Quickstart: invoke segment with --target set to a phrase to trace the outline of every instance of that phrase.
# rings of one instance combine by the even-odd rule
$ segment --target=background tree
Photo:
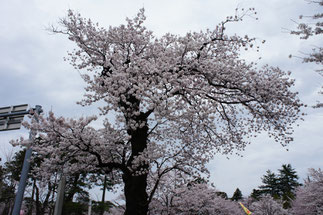
[[[114,114],[114,120],[106,119],[103,128],[96,130],[89,125],[96,117],[82,118],[78,120],[57,118],[52,113],[27,127],[32,127],[39,132],[42,140],[32,147],[41,155],[49,157],[42,163],[48,174],[64,164],[64,171],[71,173],[81,170],[101,172],[105,174],[113,174],[115,181],[123,183],[126,202],[126,214],[147,214],[149,205],[152,200],[162,178],[170,172],[175,170],[184,174],[199,176],[208,174],[206,163],[217,153],[229,154],[236,150],[243,150],[248,143],[248,137],[253,136],[262,131],[266,131],[278,142],[284,145],[292,141],[292,123],[299,119],[301,104],[295,93],[290,91],[295,82],[289,78],[289,74],[276,67],[257,67],[254,62],[248,63],[240,57],[240,50],[254,47],[255,39],[246,36],[226,35],[226,26],[230,23],[241,21],[246,15],[253,15],[254,9],[239,11],[222,22],[213,30],[187,33],[183,36],[167,34],[157,39],[143,24],[146,18],[143,9],[132,19],[127,19],[127,23],[118,27],[111,27],[107,30],[69,10],[67,17],[61,20],[62,29],[52,28],[53,32],[65,34],[79,47],[70,54],[70,62],[78,70],[87,69],[81,76],[87,84],[85,97],[81,105],[90,105],[98,101],[105,101],[104,105],[100,107],[103,115]],[[23,146],[30,143],[22,141]]]
[[[20,172],[21,170],[24,157],[24,153],[23,151],[19,151],[7,157],[3,167],[1,165],[1,174],[2,172],[1,180],[2,188],[0,196],[0,201],[5,204],[1,214],[10,214],[12,210],[14,202],[16,189],[16,185],[18,184],[20,176]]]
[[[216,192],[217,196],[218,196],[222,198],[227,200],[228,198],[228,196],[226,192],[220,191],[218,191]]]
[[[231,200],[236,201],[238,201],[242,199],[242,194],[239,188],[236,188],[235,192],[234,192],[232,197]]]
[[[114,206],[112,202],[108,201],[105,201],[104,197],[105,195],[105,190],[112,190],[113,185],[110,180],[103,176],[97,173],[92,173],[78,172],[70,175],[66,175],[66,182],[63,209],[62,215],[77,215],[81,213],[86,213],[88,210],[88,206],[90,199],[89,194],[89,190],[96,186],[103,186],[103,192],[101,201],[92,201],[92,213],[97,213],[95,214],[103,215],[105,211],[109,212],[109,209]]]
[[[298,181],[298,176],[296,172],[290,164],[283,164],[281,169],[277,169],[279,173],[277,175],[269,170],[266,173],[262,178],[263,185],[259,186],[259,190],[255,189],[254,190],[251,195],[254,199],[258,200],[260,196],[267,195],[271,195],[274,199],[278,199],[282,200],[284,208],[291,208],[291,202],[295,196],[295,191],[297,187],[301,185]]]
[[[88,210],[89,194],[88,189],[91,189],[92,187],[88,179],[88,174],[79,172],[74,174],[68,175],[66,177],[66,182],[64,195],[64,199],[63,210],[62,215],[74,215],[86,212]]]
[[[291,34],[298,35],[300,36],[300,39],[302,39],[306,40],[310,38],[315,36],[318,37],[319,41],[322,41],[323,27],[323,15],[322,11],[312,15],[300,15],[299,19],[302,20],[306,19],[306,22],[299,23],[297,29],[292,31],[291,30]],[[305,53],[305,57],[302,57],[304,63],[315,63],[321,66],[322,67],[316,71],[320,74],[323,75],[323,67],[322,69],[323,61],[323,47],[317,46],[316,44],[315,48],[313,48],[311,53]],[[305,0],[309,3],[318,5],[318,10],[319,12],[322,8],[323,4],[323,0]],[[321,102],[314,107],[323,107],[323,103]],[[320,91],[320,94],[323,94],[323,91]]]
[[[9,182],[8,182],[6,173],[4,168],[0,165],[0,214],[3,215],[9,214],[12,206],[13,204],[13,200],[15,196],[15,189],[14,185]]]
[[[106,214],[106,212],[109,212],[109,214],[114,214],[112,215],[116,214],[112,211],[112,209],[117,207],[117,205],[112,202],[108,201],[104,201],[104,203],[101,202],[103,201],[92,201],[92,213],[95,214],[101,215],[102,214]]]
[[[36,155],[32,153],[33,160],[31,163],[31,171],[28,175],[28,180],[26,186],[25,196],[24,203],[27,208],[27,214],[32,214],[33,211],[37,215],[43,214],[49,211],[47,210],[54,205],[50,201],[51,195],[55,195],[54,191],[55,185],[52,181],[48,181],[44,183],[38,178],[33,174],[33,170],[40,166],[41,159],[38,159]],[[20,176],[24,159],[26,150],[20,150],[15,153],[12,158],[6,162],[4,166],[5,176],[7,182],[10,186],[13,194],[6,194],[8,202],[6,203],[6,207],[11,208],[13,205],[15,197],[15,192],[20,179]],[[9,212],[5,213],[9,215]]]
[[[263,195],[267,195],[267,194],[271,196],[275,199],[276,199],[280,198],[281,192],[279,184],[279,178],[276,176],[277,175],[269,170],[267,170],[265,175],[262,177],[262,181],[263,185],[259,186],[259,189],[262,194]]]
[[[266,194],[267,195],[262,196],[259,201],[256,201],[251,204],[249,209],[250,209],[251,212],[255,214],[270,215],[287,215],[289,214],[287,210],[283,208],[282,204],[280,201],[280,200],[275,199],[271,196]]]
[[[192,184],[191,186],[183,185],[174,189],[172,193],[171,202],[169,202],[169,205],[162,204],[163,201],[156,199],[153,200],[151,205],[150,214],[162,215],[163,214],[175,215],[180,214],[178,215],[209,214],[218,214],[225,215],[234,214],[239,215],[244,213],[239,204],[230,200],[227,200],[217,195],[217,190],[204,183],[199,184]]]
[[[100,202],[97,202],[93,201],[93,208],[92,206],[93,211],[98,212],[99,212],[100,215],[103,215],[105,211],[109,211],[109,209],[114,205],[109,201],[105,201],[105,197],[106,191],[112,191],[113,189],[113,185],[112,180],[109,179],[108,176],[104,175],[98,175],[95,177],[100,179],[99,180],[95,180],[96,183],[95,184],[96,186],[100,186],[102,191],[102,197]]]
[[[309,178],[305,181],[304,186],[298,187],[297,191],[296,192],[296,198],[292,203],[292,210],[293,214],[297,215],[306,214],[323,214],[323,171],[320,169],[314,170],[316,169],[309,169]]]
[[[24,204],[27,210],[27,215],[31,214],[42,215],[47,213],[51,215],[54,211],[53,208],[55,203],[57,186],[58,186],[57,176],[57,172],[53,172],[49,178],[45,178],[40,175],[35,174],[40,167],[43,159],[38,158],[40,157],[33,152],[31,163],[31,170],[29,174],[25,193]],[[1,167],[0,176],[1,181],[0,184],[0,203],[5,203],[1,214],[10,214],[14,202],[16,189],[19,181],[24,158],[25,156],[25,150],[22,150],[15,153],[11,159],[5,163],[4,167]],[[63,214],[79,214],[82,210],[87,211],[88,207],[89,195],[87,190],[91,188],[92,183],[87,176],[88,174],[82,173],[84,174],[79,173],[67,177],[66,182],[66,186],[64,206]]]
[[[278,178],[281,195],[281,198],[283,202],[283,207],[286,208],[290,208],[291,206],[291,202],[295,197],[295,191],[297,187],[301,185],[298,181],[298,176],[296,172],[291,166],[290,164],[284,164],[281,169],[278,170],[279,172]]]
[[[258,189],[253,189],[251,194],[250,195],[250,196],[252,199],[257,201],[260,200],[261,194],[262,196],[262,191]]]

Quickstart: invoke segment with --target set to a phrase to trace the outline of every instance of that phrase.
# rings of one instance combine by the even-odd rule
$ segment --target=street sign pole
[[[13,210],[12,215],[18,215],[20,214],[21,206],[23,199],[25,188],[27,180],[28,174],[30,167],[30,160],[32,153],[32,149],[30,146],[26,151],[20,180],[17,193],[16,195],[15,202]],[[38,120],[37,116],[42,112],[42,108],[40,105],[36,105],[36,107],[27,113],[31,114],[35,113],[37,115],[34,115],[35,120],[38,121]],[[32,143],[34,140],[35,136],[35,132],[32,130],[31,130],[29,135],[29,139]]]

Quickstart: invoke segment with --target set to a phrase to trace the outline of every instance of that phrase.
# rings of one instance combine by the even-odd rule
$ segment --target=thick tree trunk
[[[52,183],[48,183],[48,191],[46,195],[45,199],[42,205],[41,212],[43,214],[45,214],[45,211],[49,211],[48,209],[49,199],[53,188],[51,184]],[[50,215],[50,213],[48,214]]]
[[[138,176],[128,175],[124,175],[123,178],[125,185],[124,190],[126,201],[126,208],[125,215],[147,215],[148,211],[148,196],[146,191],[147,183],[147,174]]]
[[[135,130],[129,129],[128,132],[131,136],[131,147],[132,153],[127,163],[127,167],[131,169],[131,171],[127,171],[123,173],[123,180],[125,185],[124,190],[126,201],[126,208],[125,215],[147,215],[148,211],[148,195],[146,191],[147,185],[148,165],[144,162],[135,167],[132,166],[132,161],[139,155],[147,148],[148,134],[147,116],[143,112],[137,117],[135,119],[138,124],[145,123],[145,126],[141,127],[137,127]]]
[[[104,215],[105,207],[105,195],[107,183],[107,178],[105,174],[104,179],[103,186],[103,190],[101,204],[101,208],[100,215]]]
[[[42,215],[41,210],[40,196],[39,189],[36,185],[35,187],[36,191],[36,215]]]
[[[36,181],[37,180],[33,179],[33,186],[32,190],[31,201],[30,208],[28,210],[27,215],[32,215],[33,208],[34,202],[34,195],[35,191]]]

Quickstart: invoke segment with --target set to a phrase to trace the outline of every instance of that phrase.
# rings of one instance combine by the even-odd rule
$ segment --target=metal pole
[[[91,215],[92,204],[92,200],[90,200],[89,203],[88,211],[88,215]]]
[[[18,215],[20,214],[21,206],[23,199],[26,183],[28,178],[28,174],[30,167],[30,163],[29,161],[31,157],[32,152],[32,148],[30,146],[26,151],[22,170],[17,193],[15,198],[15,202],[13,210],[12,215]],[[33,111],[38,115],[42,112],[42,108],[40,105],[36,105],[35,109]],[[32,143],[33,142],[35,134],[34,131],[31,130],[29,135],[29,139]],[[37,117],[35,115],[35,120],[38,121]]]
[[[66,180],[64,175],[62,175],[59,185],[58,189],[57,198],[55,206],[54,215],[61,215],[63,206],[64,194],[64,192]]]

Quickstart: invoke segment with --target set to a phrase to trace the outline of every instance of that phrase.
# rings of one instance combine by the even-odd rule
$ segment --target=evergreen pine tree
[[[275,173],[274,173],[269,170],[267,170],[265,175],[262,178],[262,182],[264,185],[259,186],[259,188],[262,194],[267,194],[271,195],[274,199],[278,199],[280,197],[279,180]]]
[[[290,202],[295,198],[295,190],[298,186],[302,185],[298,182],[298,177],[295,170],[292,168],[290,164],[284,164],[281,169],[277,170],[279,171],[278,179],[279,183],[279,188],[281,195],[281,199],[283,200],[284,208],[290,208],[291,206]]]
[[[219,191],[215,193],[217,194],[216,195],[227,200],[228,198],[228,196],[226,192]]]
[[[262,178],[263,185],[259,186],[259,190],[253,190],[253,193],[250,195],[255,199],[259,199],[260,196],[268,194],[272,196],[275,199],[281,199],[283,202],[283,207],[286,209],[291,207],[291,202],[295,197],[295,191],[297,187],[301,185],[298,181],[298,177],[295,170],[291,166],[291,164],[284,164],[281,169],[277,169],[279,173],[277,175],[269,170],[267,170],[266,174]]]
[[[258,189],[253,189],[253,190],[250,196],[252,198],[255,200],[258,200],[256,201],[260,200],[262,193],[262,191]]]
[[[0,164],[0,213],[3,214],[8,214],[10,213],[10,209],[13,205],[13,200],[15,196],[15,187],[6,180],[7,174],[6,176],[6,171]]]
[[[234,201],[238,201],[242,199],[242,194],[239,188],[237,188],[233,194],[232,198],[230,199]]]

